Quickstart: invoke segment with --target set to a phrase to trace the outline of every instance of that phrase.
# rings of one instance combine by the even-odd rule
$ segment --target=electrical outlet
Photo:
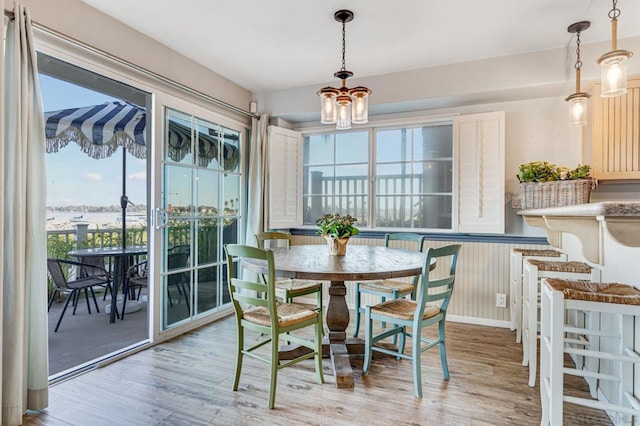
[[[502,293],[497,293],[496,296],[496,307],[502,308],[506,308],[506,303],[507,295]]]

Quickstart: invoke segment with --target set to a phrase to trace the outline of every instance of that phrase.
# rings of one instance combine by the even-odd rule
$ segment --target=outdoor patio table
[[[111,302],[110,321],[111,323],[115,322],[116,314],[117,295],[119,290],[119,285],[124,282],[124,273],[127,268],[125,264],[131,257],[147,254],[147,246],[129,246],[125,248],[121,247],[110,247],[90,248],[78,249],[67,252],[69,255],[76,258],[83,257],[113,257],[115,260]]]
[[[346,290],[345,281],[358,281],[412,276],[421,274],[425,254],[414,251],[394,248],[350,244],[344,256],[329,256],[327,245],[304,245],[274,248],[275,274],[279,277],[330,281],[328,306],[326,312],[326,323],[329,330],[328,334],[330,351],[337,388],[352,388],[354,384],[353,373],[349,358],[349,353],[364,353],[364,342],[360,338],[346,338],[346,329],[349,323],[349,311],[346,301]],[[266,273],[267,269],[264,260],[244,259],[243,266],[255,272]]]

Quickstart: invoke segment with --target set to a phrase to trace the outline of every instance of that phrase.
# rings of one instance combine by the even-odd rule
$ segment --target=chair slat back
[[[290,240],[291,236],[289,233],[276,231],[269,231],[255,234],[256,242],[258,247],[263,249],[268,248],[273,248],[279,246],[288,247],[290,244]]]
[[[462,245],[451,245],[439,248],[431,248],[427,249],[422,274],[422,283],[418,293],[416,318],[421,318],[427,303],[436,302],[440,302],[440,309],[446,316],[446,312],[454,287],[457,258]],[[447,267],[447,257],[449,261],[448,266],[448,274],[444,277],[434,277],[435,271],[430,271],[430,267],[432,259],[436,259],[436,270],[441,270]]]
[[[67,284],[67,280],[65,276],[61,265],[58,259],[48,258],[47,263],[48,270],[51,277],[52,281],[56,287],[63,289],[67,289],[68,288]]]
[[[277,323],[275,289],[274,262],[273,251],[258,248],[250,246],[234,244],[226,244],[225,249],[227,256],[228,287],[237,317],[242,319],[242,312],[252,306],[260,306],[265,307],[269,310],[272,324]],[[266,261],[268,273],[260,274],[264,276],[264,283],[255,281],[244,280],[237,277],[236,270],[239,270],[237,261],[244,258],[248,258],[262,260]],[[266,298],[260,297],[260,294],[265,294]]]
[[[426,239],[426,236],[414,233],[405,232],[401,232],[397,233],[385,233],[385,247],[389,247],[389,241],[406,241],[415,242],[414,249],[419,252],[423,252]],[[412,278],[412,283],[415,287],[419,281],[420,275],[417,275]]]

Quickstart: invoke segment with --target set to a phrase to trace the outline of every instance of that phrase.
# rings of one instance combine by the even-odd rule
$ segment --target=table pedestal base
[[[363,356],[365,344],[363,339],[357,338],[346,338],[344,344],[340,343],[330,343],[328,339],[323,340],[323,358],[331,358],[336,386],[338,388],[354,388],[353,370],[350,360],[350,356]],[[279,360],[290,360],[311,352],[312,350],[303,346],[293,345],[289,345],[280,347],[279,356]],[[374,359],[383,356],[389,356],[378,352],[374,351],[372,355]],[[380,344],[388,349],[396,349],[391,344]]]

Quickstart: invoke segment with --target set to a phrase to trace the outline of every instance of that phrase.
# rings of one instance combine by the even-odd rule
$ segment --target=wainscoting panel
[[[509,266],[510,252],[512,248],[544,249],[551,248],[546,245],[540,245],[505,243],[471,242],[462,242],[462,247],[458,261],[455,289],[448,313],[448,318],[454,321],[505,327],[509,327],[509,305],[510,301],[509,286]],[[296,235],[292,237],[292,244],[300,245],[305,244],[325,244],[324,240],[317,236]],[[349,245],[355,244],[366,245],[384,245],[384,240],[375,238],[358,238],[351,238]],[[507,294],[507,308],[496,308],[496,293]],[[353,294],[355,285],[347,281],[347,303],[353,308]],[[445,241],[431,241],[427,240],[426,247],[438,247],[457,243]],[[363,298],[363,305],[379,303],[380,299],[366,294]],[[401,243],[392,242],[393,247],[412,249],[411,243]],[[328,296],[327,292],[328,284],[325,288],[325,300]]]

